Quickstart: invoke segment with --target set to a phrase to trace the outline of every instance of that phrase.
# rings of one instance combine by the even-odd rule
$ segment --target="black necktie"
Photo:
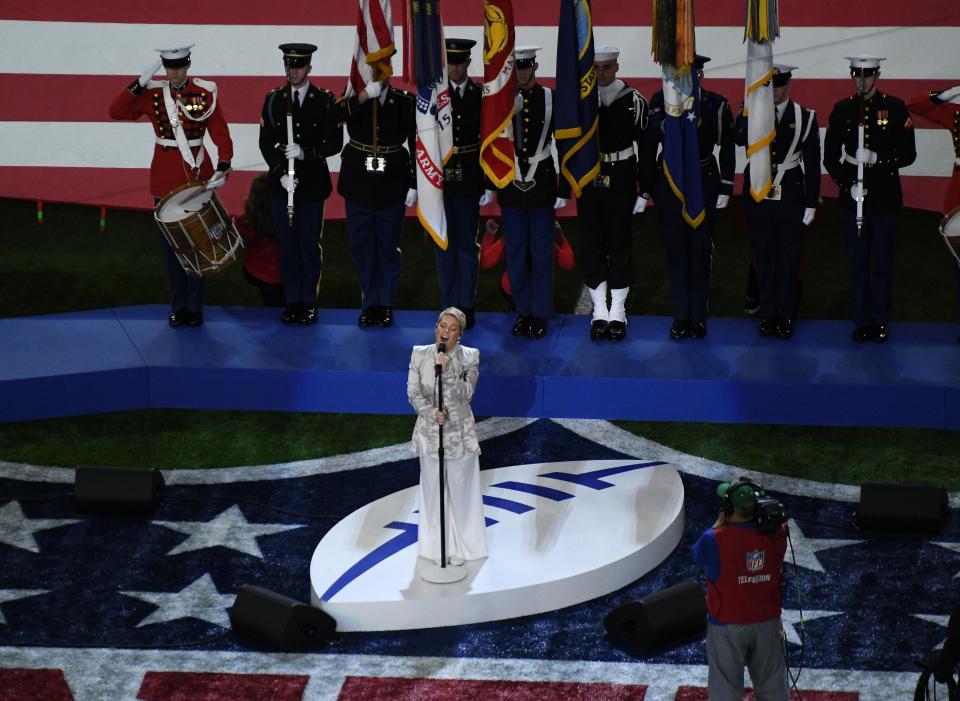
[[[301,105],[300,95],[300,91],[295,89],[294,93],[295,99],[295,106],[299,109]]]

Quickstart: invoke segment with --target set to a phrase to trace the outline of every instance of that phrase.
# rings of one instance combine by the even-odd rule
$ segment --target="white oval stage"
[[[676,468],[663,462],[628,460],[594,460],[517,465],[480,472],[490,557],[466,563],[467,578],[452,584],[432,584],[420,579],[420,568],[432,564],[417,556],[417,487],[408,488],[370,503],[341,520],[322,538],[311,559],[311,601],[334,617],[339,631],[372,631],[437,627],[505,619],[553,610],[608,594],[640,578],[664,560],[680,542],[684,526],[684,489]]]

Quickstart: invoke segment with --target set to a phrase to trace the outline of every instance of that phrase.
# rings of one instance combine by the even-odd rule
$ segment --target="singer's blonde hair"
[[[459,333],[461,338],[465,330],[466,320],[464,312],[455,307],[448,307],[440,313],[437,319],[437,325],[441,321],[444,316],[452,316],[458,321],[459,327]]]

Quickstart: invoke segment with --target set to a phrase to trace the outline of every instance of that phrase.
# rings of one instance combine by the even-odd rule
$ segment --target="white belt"
[[[177,141],[172,139],[165,139],[160,137],[156,137],[156,144],[159,145],[169,147],[177,147],[178,145]],[[187,142],[188,146],[193,147],[198,147],[202,145],[204,139],[192,139]]]
[[[777,171],[786,171],[798,166],[800,163],[802,155],[799,153],[794,153],[790,159],[778,164],[773,164]]]
[[[844,162],[849,163],[857,167],[858,163],[855,157],[853,157],[848,154],[844,153],[841,160]],[[864,167],[871,167],[871,164],[863,163]]]
[[[627,160],[635,155],[633,146],[630,147],[617,152],[605,153],[600,153],[600,160],[603,162],[616,162],[624,160]]]

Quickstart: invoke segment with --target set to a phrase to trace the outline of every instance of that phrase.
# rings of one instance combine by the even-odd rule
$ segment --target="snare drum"
[[[187,274],[194,277],[208,276],[226,268],[236,260],[238,249],[243,246],[241,238],[214,190],[203,190],[203,183],[186,183],[167,194],[156,206],[154,217],[168,243]]]
[[[960,266],[960,206],[957,206],[943,218],[940,227],[940,231],[949,250]]]

